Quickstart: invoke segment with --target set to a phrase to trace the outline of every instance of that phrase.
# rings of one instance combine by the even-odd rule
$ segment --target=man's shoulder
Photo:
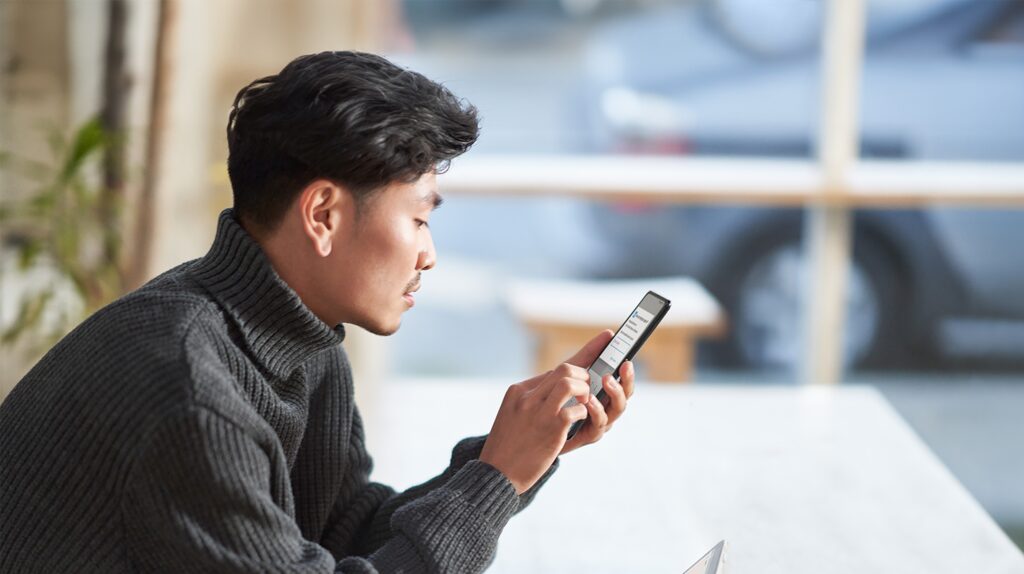
[[[32,413],[41,419],[68,402],[105,420],[132,420],[132,428],[139,425],[139,420],[194,402],[196,395],[195,369],[188,351],[189,343],[200,330],[204,337],[217,330],[208,326],[225,322],[219,306],[199,288],[189,286],[186,278],[173,274],[126,295],[94,313],[47,352],[16,386],[4,406]],[[109,408],[111,404],[135,406],[125,412]]]
[[[91,316],[81,327],[85,327],[90,323],[95,323],[98,329],[115,337],[140,337],[144,340],[153,338],[168,342],[174,340],[181,341],[196,322],[220,316],[219,308],[213,299],[188,276],[189,262],[165,272],[138,289],[125,295]]]
[[[121,297],[93,314],[58,343],[41,363],[73,364],[83,372],[104,371],[103,376],[117,378],[131,372],[134,376],[149,377],[155,374],[180,376],[188,374],[189,364],[186,342],[196,338],[196,332],[201,331],[204,336],[217,331],[216,326],[226,322],[220,307],[201,287],[188,277],[188,262],[159,276],[142,287]]]

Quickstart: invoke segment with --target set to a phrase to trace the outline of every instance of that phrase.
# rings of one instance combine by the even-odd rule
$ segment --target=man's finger
[[[589,380],[589,371],[585,368],[568,362],[560,364],[554,371],[554,374],[560,376],[566,376],[582,380]]]
[[[627,399],[631,398],[634,392],[635,386],[635,370],[632,361],[625,361],[620,369],[620,384]]]
[[[583,420],[587,418],[588,408],[582,404],[577,404],[570,407],[563,408],[559,414],[563,421],[571,425],[578,421]]]
[[[602,381],[604,389],[608,402],[606,409],[608,416],[609,422],[613,422],[619,418],[623,413],[626,407],[627,399],[622,385],[615,381],[614,377],[610,375],[606,375]]]
[[[572,448],[596,442],[601,439],[607,428],[608,420],[607,414],[601,402],[592,396],[585,406],[588,414],[586,423],[572,440],[576,441],[580,444],[574,444]]]
[[[548,375],[547,379],[549,386],[538,391],[541,400],[546,401],[555,388],[555,382],[563,378],[571,378],[586,382],[589,386],[590,377],[589,372],[584,368],[566,363],[562,363]]]
[[[611,340],[614,334],[611,330],[607,329],[597,334],[569,359],[565,362],[585,368],[589,367]]]
[[[604,430],[609,422],[608,414],[600,400],[593,396],[586,404],[590,421],[595,428],[596,432],[595,440],[603,434]]]
[[[544,404],[554,412],[562,408],[570,398],[576,397],[581,398],[580,402],[586,401],[590,394],[590,388],[589,383],[572,377],[562,377],[552,382],[548,396],[544,400]]]

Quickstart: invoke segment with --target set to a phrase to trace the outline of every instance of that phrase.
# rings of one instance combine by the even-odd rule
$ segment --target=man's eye
[[[429,228],[429,223],[426,221],[417,218],[416,222],[418,227],[422,227],[421,228],[425,226]]]

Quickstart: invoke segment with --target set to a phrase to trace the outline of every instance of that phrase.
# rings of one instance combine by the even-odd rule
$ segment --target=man
[[[622,413],[633,387],[632,365],[623,366],[621,385],[606,376],[607,407],[590,396],[586,367],[611,338],[610,330],[600,333],[567,363],[509,388],[488,436],[463,440],[454,447],[449,467],[438,477],[402,493],[369,481],[371,467],[342,342],[346,323],[383,335],[394,333],[436,257],[428,221],[440,202],[434,174],[473,144],[478,134],[476,111],[441,86],[372,54],[331,52],[296,58],[280,74],[256,80],[238,93],[228,121],[229,167],[235,206],[221,214],[214,243],[205,257],[180,265],[93,315],[52,349],[13,390],[0,411],[0,572],[104,571],[237,572],[478,572],[492,561],[498,536],[511,515],[525,507],[557,465],[556,456],[595,441]],[[568,426],[586,418],[584,429],[566,443]],[[583,404],[562,408],[573,395]]]

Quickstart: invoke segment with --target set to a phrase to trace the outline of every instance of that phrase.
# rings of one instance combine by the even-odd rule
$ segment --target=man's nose
[[[422,271],[432,269],[436,263],[436,253],[432,238],[433,237],[428,236],[427,243],[424,249],[420,251],[417,265],[417,269]]]

